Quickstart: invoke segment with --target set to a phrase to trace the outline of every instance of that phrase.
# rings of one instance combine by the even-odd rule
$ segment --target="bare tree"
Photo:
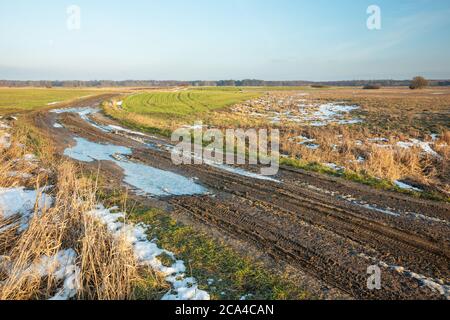
[[[412,80],[410,87],[410,89],[422,89],[428,86],[429,85],[428,80],[427,81],[424,77],[418,76]]]

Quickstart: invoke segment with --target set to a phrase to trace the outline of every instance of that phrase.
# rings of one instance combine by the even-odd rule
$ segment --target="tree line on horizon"
[[[44,87],[48,88],[91,87],[95,88],[110,87],[162,87],[185,86],[196,86],[200,87],[209,86],[216,86],[220,87],[227,86],[235,86],[240,87],[253,86],[257,87],[262,86],[272,87],[279,86],[313,86],[317,87],[330,86],[370,87],[371,86],[387,87],[400,86],[411,86],[411,80],[360,80],[330,81],[318,82],[298,80],[300,81],[269,81],[253,79],[245,79],[243,80],[230,80],[208,81],[199,80],[197,81],[187,81],[167,80],[163,81],[157,80],[128,80],[120,81],[104,80],[82,81],[75,80],[61,81],[52,81],[44,80],[32,81],[10,80],[0,80],[0,87]],[[427,86],[450,86],[450,80],[427,80]]]

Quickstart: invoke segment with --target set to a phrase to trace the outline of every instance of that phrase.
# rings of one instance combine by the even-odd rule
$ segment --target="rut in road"
[[[47,113],[38,113],[35,118],[35,123],[49,134],[61,148],[65,148],[74,135],[129,146],[133,149],[133,160],[140,161],[158,168],[172,171],[196,178],[213,192],[215,196],[189,197],[175,197],[160,199],[173,207],[176,212],[190,216],[193,220],[251,244],[276,260],[280,259],[301,270],[357,298],[370,299],[423,299],[427,298],[442,299],[440,295],[416,280],[389,269],[383,269],[383,290],[371,291],[367,289],[367,268],[371,263],[361,255],[369,256],[379,261],[385,261],[392,265],[404,266],[427,277],[449,281],[449,226],[401,217],[397,218],[389,217],[338,199],[332,195],[323,193],[300,186],[300,182],[315,182],[333,190],[345,189],[356,194],[361,194],[360,186],[343,181],[281,168],[279,176],[282,183],[278,183],[248,178],[205,165],[176,167],[171,162],[170,153],[165,150],[151,149],[125,135],[101,132],[75,115],[67,115],[59,121],[66,124],[67,129],[59,130],[57,136],[52,130],[54,118]],[[429,215],[449,219],[448,204],[423,202],[411,199],[412,206]],[[391,195],[392,202],[408,204],[404,196]],[[386,199],[384,192],[373,190],[374,198]],[[121,171],[117,170],[116,174],[120,177]],[[96,169],[96,164],[90,164]]]

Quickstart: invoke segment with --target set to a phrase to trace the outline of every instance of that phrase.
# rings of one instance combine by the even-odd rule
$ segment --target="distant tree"
[[[412,80],[410,87],[410,89],[422,89],[428,86],[429,84],[428,79],[427,81],[424,77],[418,76]]]

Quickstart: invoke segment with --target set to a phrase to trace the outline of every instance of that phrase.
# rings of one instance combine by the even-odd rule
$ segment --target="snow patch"
[[[56,123],[52,126],[55,128],[64,128],[61,124],[57,123]]]
[[[96,209],[88,213],[95,217],[107,226],[109,230],[114,236],[119,237],[125,236],[125,239],[132,245],[136,257],[140,264],[151,267],[154,270],[164,275],[167,282],[171,283],[172,289],[163,296],[162,300],[209,300],[210,296],[207,292],[199,289],[195,278],[185,276],[186,268],[184,262],[176,259],[173,253],[158,247],[156,243],[148,240],[146,233],[148,226],[141,224],[135,225],[122,223],[125,218],[125,213],[112,213],[113,209],[105,209],[102,205],[98,205]],[[163,254],[171,258],[175,262],[170,266],[165,266],[159,258]]]
[[[88,115],[99,112],[99,109],[87,107],[87,108],[56,109],[51,111],[58,114],[63,113],[77,113],[84,120],[93,126],[105,132],[110,133],[114,131],[120,131],[136,135],[151,138],[155,138],[145,134],[120,127],[115,125],[103,126],[95,122],[88,117]],[[205,164],[213,167],[239,175],[261,180],[279,182],[278,180],[242,169],[220,164],[210,161],[204,161]],[[87,145],[74,149],[66,149],[65,154],[66,155],[80,161],[89,162],[96,160],[111,160],[110,157],[103,159],[99,159],[90,156],[86,153],[86,149],[93,145]],[[129,172],[131,176],[135,177],[141,182],[149,177],[143,177],[137,170],[142,168],[138,166],[126,165],[130,170]],[[174,147],[166,144],[160,147],[152,143],[147,143],[144,145],[152,149],[171,151]],[[131,154],[131,150],[129,148],[125,148],[113,152],[112,154]],[[193,188],[193,193],[185,193],[188,194],[204,193],[204,190],[200,192],[200,188],[197,187]],[[86,140],[79,138],[74,139],[82,144],[86,144]],[[102,155],[105,156],[104,150],[101,150]],[[171,192],[171,188],[165,188]],[[138,178],[136,175],[142,176]],[[139,182],[139,186],[143,185]],[[132,185],[139,188],[138,186],[131,184]],[[98,146],[100,144],[93,144]],[[98,148],[95,145],[94,148]],[[184,193],[180,195],[186,195]],[[147,166],[145,167],[152,168]],[[151,169],[158,170],[153,168]]]
[[[53,206],[53,198],[50,196],[43,193],[44,189],[38,191],[34,190],[27,190],[23,187],[18,187],[14,188],[0,188],[0,215],[4,218],[8,218],[15,215],[21,215],[21,224],[20,231],[26,230],[28,223],[34,212],[35,204],[39,210]]]
[[[345,170],[345,167],[340,166],[334,163],[324,163],[324,167],[325,166],[332,169],[337,171],[341,171]]]
[[[9,129],[12,128],[8,125],[2,122],[0,122],[0,129]]]
[[[8,133],[6,133],[0,136],[0,149],[9,149],[11,146],[11,135]]]
[[[146,137],[147,135],[143,133],[127,129],[120,126],[114,125],[110,125],[108,126],[111,130],[115,131],[119,131],[135,135]]]
[[[422,149],[425,153],[433,156],[439,159],[443,159],[442,158],[437,152],[432,149],[431,144],[432,143],[428,142],[421,141],[417,139],[410,139],[409,142],[405,142],[401,141],[397,143],[397,146],[401,148],[408,149],[414,147],[418,147]]]
[[[416,188],[403,182],[397,180],[397,181],[394,182],[397,187],[401,189],[406,190],[418,192],[423,192],[423,190]]]
[[[389,216],[398,217],[405,216],[414,219],[419,219],[431,222],[437,223],[441,223],[446,225],[450,225],[450,222],[439,218],[431,217],[425,215],[412,212],[397,212],[396,209],[388,208],[381,208],[374,204],[370,204],[364,201],[355,199],[353,195],[342,195],[338,192],[334,192],[321,188],[308,184],[307,183],[307,187],[312,190],[329,195],[333,196],[351,203],[354,205],[367,209],[389,215]]]
[[[297,137],[289,139],[292,142],[296,140],[301,140],[297,143],[300,145],[302,145],[309,149],[314,150],[316,150],[320,148],[320,145],[313,143],[317,140],[310,138],[306,137],[302,135]]]
[[[443,296],[447,299],[450,299],[450,284],[445,283],[443,280],[431,278],[414,272],[402,266],[392,265],[387,264],[383,261],[378,261],[374,258],[361,253],[357,256],[376,263],[381,267],[392,270],[404,276],[417,280],[421,286],[426,287],[433,291],[438,293]]]

